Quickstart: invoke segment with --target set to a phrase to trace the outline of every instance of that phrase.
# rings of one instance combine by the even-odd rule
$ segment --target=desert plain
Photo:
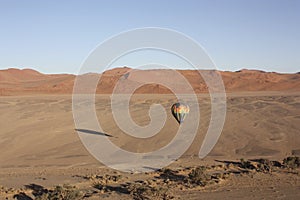
[[[192,71],[181,72],[193,83],[194,90],[199,90],[197,94],[201,116],[196,136],[191,145],[181,157],[165,168],[146,173],[117,171],[106,166],[94,158],[83,145],[78,134],[95,134],[100,138],[107,137],[116,145],[130,152],[149,152],[167,145],[175,135],[179,126],[169,109],[177,99],[167,89],[149,85],[143,88],[133,95],[130,102],[130,113],[134,121],[141,126],[147,125],[150,121],[148,110],[153,103],[160,104],[165,108],[167,115],[165,125],[157,135],[146,139],[135,138],[127,135],[119,129],[113,118],[110,105],[110,85],[126,73],[130,73],[127,67],[106,72],[101,86],[106,88],[105,92],[95,94],[95,109],[105,134],[75,126],[72,111],[72,88],[74,81],[74,75],[46,75],[30,70],[0,71],[0,128],[0,199],[50,199],[60,195],[62,199],[218,199],[300,199],[300,175],[299,171],[300,141],[300,74],[282,74],[243,70],[239,72],[221,72],[225,85],[227,106],[225,123],[220,137],[213,149],[205,158],[199,159],[198,153],[210,122],[211,100],[202,83],[198,86]]]

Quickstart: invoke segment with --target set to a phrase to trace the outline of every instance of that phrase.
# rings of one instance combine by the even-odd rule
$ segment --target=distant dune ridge
[[[23,69],[23,70],[11,68],[6,70],[0,70],[0,96],[13,95],[40,94],[72,94],[74,81],[77,76],[70,74],[43,74],[37,71],[30,69]],[[300,73],[290,74],[283,74],[272,72],[267,72],[255,70],[248,70],[244,69],[237,72],[219,71],[222,77],[227,92],[268,91],[300,91]],[[129,85],[138,82],[142,82],[147,77],[153,77],[157,76],[169,78],[173,78],[166,75],[171,71],[166,69],[141,70],[137,70],[126,67],[121,68],[116,68],[104,72],[98,84],[97,93],[102,94],[111,94],[115,85],[119,80],[125,81]],[[208,93],[207,86],[202,78],[196,70],[178,70],[190,83],[193,89],[197,93]],[[158,84],[146,84],[138,89],[136,93],[146,94],[151,93],[167,94],[172,92],[167,88]],[[184,87],[184,85],[173,81],[177,88]],[[96,77],[99,74],[89,74]],[[126,93],[126,88],[124,88],[124,92]]]

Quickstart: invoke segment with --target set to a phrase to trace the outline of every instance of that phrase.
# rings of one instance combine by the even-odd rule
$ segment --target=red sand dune
[[[5,70],[0,70],[0,95],[15,95],[38,94],[72,94],[74,81],[76,77],[75,75],[67,74],[43,74],[30,69],[25,69],[21,70],[17,69],[9,69]],[[264,91],[300,91],[300,74],[283,74],[272,72],[266,72],[255,70],[243,70],[235,72],[226,72],[220,71],[227,92]],[[125,67],[123,68],[116,68],[103,73],[97,87],[97,93],[112,93],[114,87],[118,80],[125,81],[126,84],[130,85],[150,79],[149,77],[154,78],[154,83],[156,77],[163,77],[164,79],[172,84],[176,84],[176,87],[184,89],[184,85],[182,83],[174,81],[173,77],[169,74],[170,70],[157,69],[155,70],[135,70]],[[194,90],[198,93],[207,92],[207,86],[197,71],[193,70],[178,70],[190,83]],[[146,84],[138,89],[135,93],[170,93],[171,91],[167,88],[158,84]],[[205,71],[213,74],[214,74],[214,71]],[[124,87],[124,91],[125,93],[128,87]],[[94,76],[98,74],[93,74]]]

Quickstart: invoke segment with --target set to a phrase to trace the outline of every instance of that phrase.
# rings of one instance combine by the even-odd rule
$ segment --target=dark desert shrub
[[[240,159],[239,167],[243,168],[244,169],[251,169],[249,170],[255,169],[255,166],[253,164],[252,165],[250,161],[246,160],[245,161],[242,157],[242,159]]]
[[[52,190],[49,190],[49,191],[36,198],[36,200],[78,200],[83,198],[83,195],[76,187],[68,185],[64,185],[62,186],[54,186],[56,187]]]
[[[261,159],[257,160],[258,164],[256,170],[256,171],[266,173],[271,173],[273,168],[273,162],[267,159]]]
[[[206,167],[202,166],[198,167],[192,170],[188,175],[189,179],[188,179],[190,183],[191,183],[203,186],[207,185],[210,180],[211,180],[211,176],[206,173]]]
[[[300,167],[300,158],[295,156],[291,157],[288,157],[283,160],[283,166],[290,169],[294,169]]]
[[[147,200],[157,199],[167,200],[172,199],[174,198],[170,195],[167,187],[156,186],[152,186],[144,184],[133,184],[129,186],[128,185],[128,190],[133,197],[134,200]]]

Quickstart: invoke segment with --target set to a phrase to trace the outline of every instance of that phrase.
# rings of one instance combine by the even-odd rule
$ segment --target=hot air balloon
[[[180,124],[182,123],[189,112],[189,106],[183,103],[178,103],[180,102],[173,104],[171,108],[172,113],[174,117],[178,122]]]

